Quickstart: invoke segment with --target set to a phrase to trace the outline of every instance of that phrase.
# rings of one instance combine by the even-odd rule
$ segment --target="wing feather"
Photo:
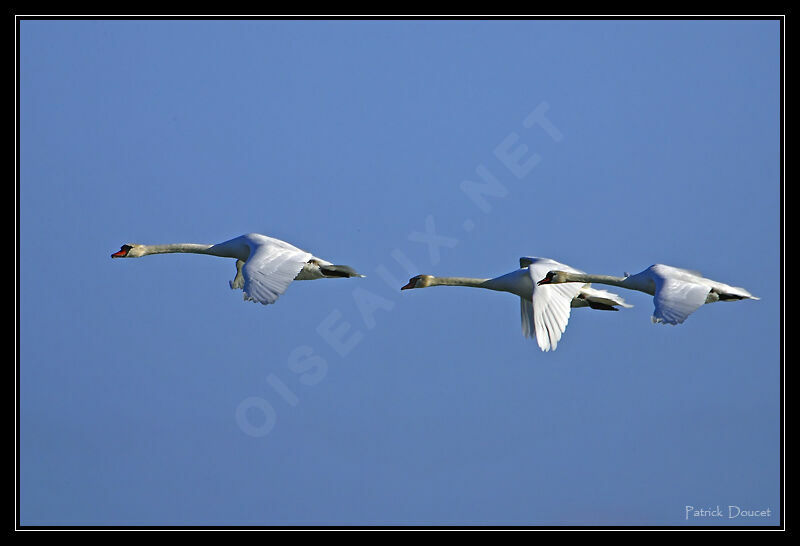
[[[532,301],[521,297],[520,300],[520,307],[522,330],[523,336],[527,338],[535,338],[535,331],[533,323],[533,308]]]
[[[656,285],[654,297],[654,308],[653,318],[654,322],[676,325],[684,322],[689,315],[705,303],[710,290],[710,286],[667,277],[654,273],[653,275]]]
[[[624,299],[618,295],[609,291],[595,288],[587,284],[581,288],[581,295],[587,300],[611,306],[616,306],[618,305],[627,308],[634,307],[630,304],[626,303]]]
[[[549,271],[555,269],[578,272],[578,270],[550,259],[542,258],[527,258],[520,258],[520,263],[527,263],[528,273],[532,281],[531,320],[537,343],[542,351],[555,350],[569,320],[571,301],[580,292],[582,285],[578,283],[572,283],[538,286],[537,282],[543,278]],[[525,329],[525,321],[523,317],[523,333]]]
[[[267,241],[257,245],[251,245],[251,254],[242,269],[244,280],[243,292],[245,300],[257,302],[265,305],[274,303],[287,289],[290,284],[313,255],[290,245],[278,245]]]

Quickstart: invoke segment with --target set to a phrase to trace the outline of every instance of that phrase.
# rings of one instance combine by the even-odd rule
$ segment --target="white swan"
[[[535,338],[542,351],[555,350],[568,322],[571,307],[590,307],[594,309],[618,311],[615,306],[632,307],[617,295],[604,290],[592,289],[589,284],[542,287],[536,286],[536,281],[553,268],[578,273],[582,272],[548,258],[522,257],[520,261],[520,269],[494,279],[455,277],[437,277],[429,275],[416,275],[401,290],[439,286],[468,286],[512,293],[520,296],[520,309],[523,335],[528,338]]]
[[[655,309],[651,319],[655,323],[664,323],[676,325],[684,322],[688,316],[702,305],[719,301],[737,301],[743,299],[759,299],[742,288],[732,286],[705,278],[699,272],[656,263],[638,274],[619,277],[604,275],[594,275],[562,270],[551,270],[537,283],[539,286],[566,283],[584,283],[589,282],[610,285],[640,291],[654,296]]]
[[[255,233],[250,233],[216,245],[183,243],[158,245],[124,244],[118,252],[111,255],[112,258],[134,258],[153,254],[174,253],[188,253],[203,254],[236,259],[237,272],[234,280],[229,282],[231,289],[243,289],[244,299],[264,304],[272,304],[283,294],[293,280],[309,280],[323,278],[348,277],[364,277],[348,266],[336,265],[321,259],[284,241]]]

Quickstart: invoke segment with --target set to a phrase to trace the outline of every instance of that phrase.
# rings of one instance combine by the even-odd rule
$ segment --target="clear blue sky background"
[[[779,23],[775,21],[27,21],[20,27],[20,514],[22,524],[154,525],[503,524],[775,524],[779,523],[780,347]],[[661,263],[696,269],[713,279],[745,287],[762,300],[704,306],[678,328],[651,324],[652,297],[634,292],[622,294],[636,307],[616,313],[576,309],[556,352],[544,353],[521,335],[518,298],[506,294],[455,287],[399,292],[412,273],[488,277],[514,270],[523,255],[547,256],[588,271],[618,275]],[[271,235],[367,274],[367,278],[294,283],[274,307],[251,304],[229,289],[234,261],[186,254],[111,261],[122,243],[221,242],[249,231]],[[772,518],[686,518],[686,506],[770,510]],[[498,190],[477,203],[462,188],[463,181],[482,182],[476,171],[492,173]],[[426,222],[448,245],[425,244]],[[528,168],[513,173],[498,146]],[[538,108],[550,125],[523,123]]]

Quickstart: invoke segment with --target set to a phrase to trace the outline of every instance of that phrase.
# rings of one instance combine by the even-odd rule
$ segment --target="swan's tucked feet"
[[[237,272],[235,278],[231,281],[229,283],[231,289],[242,289],[244,286],[244,278],[242,272],[242,268],[245,262],[242,260],[237,260],[236,264]]]

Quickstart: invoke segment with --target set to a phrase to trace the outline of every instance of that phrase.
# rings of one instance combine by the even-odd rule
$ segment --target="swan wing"
[[[711,288],[710,286],[665,276],[653,273],[653,278],[656,284],[654,298],[654,312],[652,318],[653,322],[676,325],[684,322],[689,315],[705,303]]]
[[[549,258],[527,256],[519,258],[520,268],[524,269],[532,265],[542,266],[542,268],[549,267],[550,269],[546,270],[545,274],[551,269],[565,268],[562,270],[581,273],[583,272]]]
[[[584,299],[610,306],[619,306],[627,308],[633,307],[633,305],[626,303],[622,297],[609,291],[592,287],[588,284],[587,284],[580,288],[580,294]]]
[[[531,300],[520,297],[520,308],[522,331],[523,336],[527,338],[536,338],[533,320],[533,305]]]
[[[689,275],[697,277],[703,277],[703,275],[700,271],[696,270],[689,269],[670,266],[671,267],[676,270]]]
[[[541,351],[555,350],[569,320],[571,301],[580,293],[582,286],[578,283],[569,283],[538,286],[537,282],[551,270],[555,269],[579,272],[573,268],[552,260],[544,258],[522,258],[531,260],[527,267],[532,283],[532,297],[529,307],[524,300],[521,306],[521,313],[528,313],[528,319],[523,315],[523,334],[531,337],[531,325]],[[529,334],[525,334],[526,326]]]
[[[265,305],[274,303],[286,290],[290,284],[313,255],[286,243],[282,244],[274,244],[270,241],[266,241],[259,244],[251,244],[251,252],[242,269],[242,274],[244,278],[244,299],[260,303]]]

